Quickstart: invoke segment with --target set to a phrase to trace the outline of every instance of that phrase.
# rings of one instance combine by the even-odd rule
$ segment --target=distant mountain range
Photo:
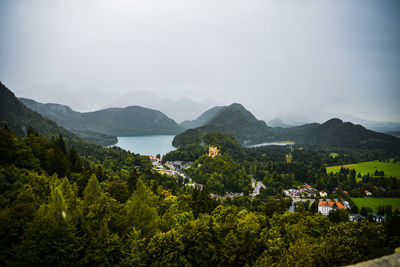
[[[388,133],[396,131],[400,131],[400,123],[392,122],[384,122],[374,121],[362,119],[357,117],[344,114],[333,114],[333,113],[329,115],[325,114],[325,117],[328,116],[328,118],[339,118],[344,121],[349,121],[354,124],[358,124],[362,125],[368,129],[371,130],[383,133]],[[274,119],[267,122],[268,125],[272,127],[278,127],[287,128],[312,123],[313,121],[309,118],[302,116],[293,116],[289,117],[279,117]]]
[[[68,106],[57,104],[42,104],[30,99],[20,98],[21,102],[31,109],[38,112],[68,129],[75,131],[87,133],[94,132],[115,136],[135,136],[144,135],[167,134],[175,135],[184,129],[174,121],[161,112],[156,110],[151,109],[138,106],[131,106],[123,108],[110,108],[92,112],[81,113],[73,110]]]
[[[73,110],[67,106],[58,104],[42,104],[30,99],[17,99],[13,93],[0,83],[0,123],[5,123],[20,137],[24,136],[29,126],[45,136],[52,136],[59,134],[71,139],[79,137],[85,140],[104,145],[108,143],[115,143],[115,136],[127,136],[161,134],[177,134],[172,142],[175,147],[202,139],[198,136],[203,136],[207,133],[221,132],[231,135],[242,145],[251,145],[265,142],[282,141],[294,141],[300,145],[325,146],[351,148],[382,149],[396,153],[400,153],[400,139],[390,135],[379,133],[369,130],[362,126],[336,119],[331,119],[324,123],[311,123],[292,127],[279,120],[274,120],[274,127],[270,127],[263,121],[258,119],[240,104],[235,103],[228,106],[217,106],[205,112],[193,121],[185,121],[180,125],[159,111],[137,106],[131,106],[124,108],[110,108],[92,112],[81,113]],[[66,128],[70,129],[75,133],[69,132]],[[393,131],[393,136],[399,133]],[[184,128],[191,128],[183,132]]]
[[[275,138],[278,137],[294,141],[299,144],[318,146],[326,146],[348,148],[371,149],[385,149],[383,150],[399,153],[400,151],[400,139],[387,134],[380,133],[369,130],[360,125],[356,125],[350,122],[344,122],[339,119],[335,118],[327,121],[321,124],[315,123],[284,129],[275,128]]]
[[[267,125],[264,121],[258,120],[240,104],[235,103],[227,107],[220,107],[216,110],[211,109],[200,116],[197,122],[203,122],[201,126],[186,131],[177,135],[173,140],[173,144],[176,148],[181,145],[190,143],[194,140],[201,140],[200,136],[213,132],[219,132],[229,134],[236,138],[243,145],[248,145],[266,142],[283,141],[294,141],[298,144],[303,145],[340,147],[351,148],[378,149],[384,149],[390,151],[400,152],[400,139],[389,135],[371,131],[360,125],[355,125],[350,122],[344,122],[339,119],[332,119],[322,124],[316,123],[312,123],[288,128],[280,126],[275,128]],[[211,118],[205,122],[203,117]],[[210,113],[214,116],[202,116]]]
[[[178,122],[185,120],[197,118],[205,110],[217,105],[218,103],[212,99],[208,99],[201,101],[195,101],[186,96],[177,98],[172,95],[164,96],[156,91],[144,90],[131,90],[120,93],[109,90],[99,90],[94,88],[70,88],[63,84],[57,83],[41,85],[16,90],[16,95],[35,100],[41,103],[59,103],[67,105],[74,110],[81,112],[91,111],[113,107],[140,106],[158,110],[162,112],[171,118]],[[85,101],[85,99],[91,99],[91,101]],[[59,93],[54,94],[54,90]]]
[[[151,92],[145,91],[131,91],[125,93],[117,99],[109,103],[116,107],[137,105],[161,111],[168,116],[172,118],[178,122],[180,122],[189,118],[195,118],[205,110],[217,104],[211,99],[206,101],[196,102],[189,98],[185,97],[178,98],[174,99],[164,98],[158,95]]]

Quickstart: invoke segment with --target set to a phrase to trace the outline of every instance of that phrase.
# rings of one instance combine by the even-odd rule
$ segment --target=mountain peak
[[[222,107],[220,111],[216,112],[215,115],[202,126],[198,128],[192,129],[176,136],[173,143],[175,145],[180,145],[185,144],[186,140],[190,139],[194,132],[197,134],[201,134],[213,132],[217,132],[226,133],[235,137],[241,144],[253,144],[263,142],[270,135],[269,128],[264,121],[259,120],[241,104],[237,103],[233,103],[227,107]]]
[[[228,106],[228,108],[232,108],[237,109],[245,110],[245,108],[242,104],[238,103],[232,103],[232,104]]]
[[[337,118],[333,118],[329,120],[322,124],[322,125],[327,126],[339,126],[343,124],[343,121],[341,119]]]

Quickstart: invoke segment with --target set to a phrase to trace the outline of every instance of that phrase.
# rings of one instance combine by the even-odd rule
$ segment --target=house
[[[308,197],[316,197],[316,192],[312,190],[307,190],[306,192]]]
[[[344,209],[344,207],[342,203],[338,202],[333,202],[323,201],[319,203],[318,208],[318,212],[325,216],[328,216],[330,212],[331,211],[338,208],[340,209]]]
[[[328,194],[326,193],[328,192],[320,191],[319,194],[321,197],[327,197]]]
[[[289,190],[284,190],[285,195],[292,198],[299,198],[301,193],[301,191],[297,189],[287,189]]]
[[[357,221],[361,219],[361,215],[357,214],[350,214],[349,219],[351,221]]]
[[[151,161],[153,166],[155,166],[159,165],[161,161],[160,160],[159,158],[156,158],[151,155],[149,155],[150,161]]]
[[[182,167],[182,162],[180,161],[174,161],[172,164],[173,168],[181,169]]]
[[[364,192],[366,196],[372,196],[372,193],[367,190],[364,191]]]
[[[379,215],[375,213],[373,213],[372,216],[372,218],[375,222],[382,223],[385,221],[385,217]]]
[[[219,153],[218,148],[213,146],[209,146],[209,155],[210,157],[214,157],[218,155]]]

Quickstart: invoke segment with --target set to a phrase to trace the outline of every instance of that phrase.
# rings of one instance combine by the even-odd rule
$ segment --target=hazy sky
[[[400,1],[357,1],[343,0],[327,1],[229,0],[225,1],[125,0],[42,0],[0,0],[0,80],[19,96],[27,96],[43,102],[59,102],[80,110],[94,109],[119,104],[117,100],[132,91],[151,92],[162,98],[177,99],[184,96],[199,102],[210,99],[219,104],[242,103],[260,119],[269,120],[277,116],[306,116],[317,120],[336,113],[352,115],[371,120],[400,121]]]

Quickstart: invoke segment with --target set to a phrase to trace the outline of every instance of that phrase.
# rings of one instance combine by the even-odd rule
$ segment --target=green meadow
[[[377,213],[377,208],[378,206],[387,205],[391,205],[393,209],[393,212],[396,208],[400,210],[400,198],[351,198],[358,207],[360,209],[363,207],[368,207],[372,208],[373,212]]]
[[[395,177],[400,178],[400,162],[393,163],[393,160],[390,160],[390,162],[381,162],[377,160],[376,161],[362,162],[353,164],[334,166],[326,167],[327,173],[333,172],[335,173],[340,171],[341,167],[352,169],[353,169],[358,173],[356,174],[361,173],[361,175],[365,175],[368,173],[372,175],[374,174],[376,170],[380,171],[384,171],[385,176],[387,177],[391,176]]]

